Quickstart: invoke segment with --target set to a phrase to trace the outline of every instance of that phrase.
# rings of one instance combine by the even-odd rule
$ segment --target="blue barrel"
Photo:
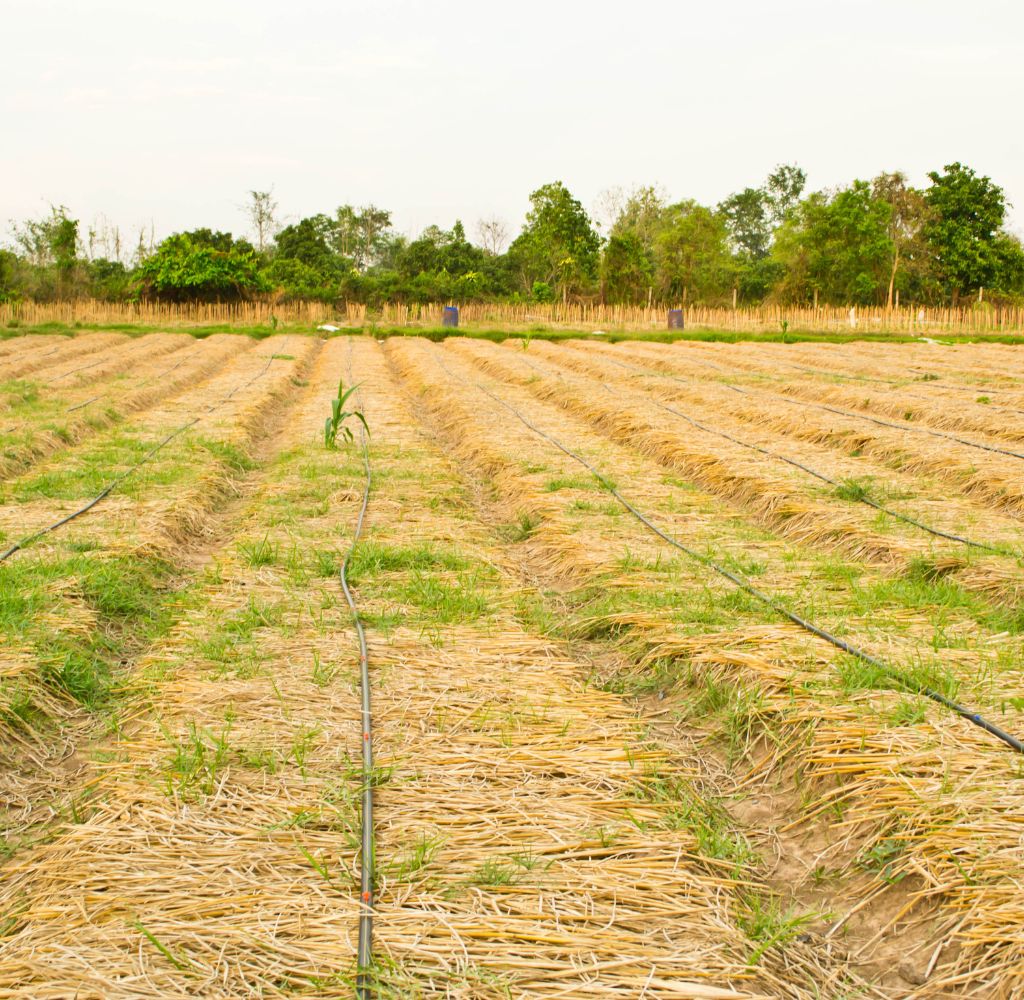
[[[682,309],[672,309],[668,311],[668,329],[673,330],[680,330],[684,329],[684,317]]]
[[[442,321],[442,327],[458,327],[459,323],[459,307],[447,306],[443,308]]]

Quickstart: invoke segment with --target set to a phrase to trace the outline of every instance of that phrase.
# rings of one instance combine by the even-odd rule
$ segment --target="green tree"
[[[12,251],[0,248],[0,302],[7,302],[21,297],[21,290],[18,271],[20,263],[18,256]]]
[[[122,301],[130,296],[132,288],[132,275],[121,261],[98,258],[87,263],[89,294],[94,298],[106,301]]]
[[[534,282],[548,284],[559,291],[564,301],[569,295],[584,292],[597,280],[601,242],[581,204],[560,181],[536,189],[530,196],[531,207],[523,230],[510,247],[509,254],[519,274],[524,292],[532,289]]]
[[[667,207],[667,201],[660,189],[652,185],[636,187],[629,196],[611,227],[611,236],[633,236],[648,255],[653,253],[655,240]]]
[[[652,260],[639,237],[632,233],[627,232],[621,235],[612,234],[605,247],[601,262],[601,278],[602,300],[615,303],[627,303],[640,301],[647,298],[653,288],[654,269]]]
[[[994,240],[994,248],[996,259],[995,276],[992,287],[996,291],[1015,298],[1024,297],[1024,248],[1016,236],[1004,231],[997,234]]]
[[[931,184],[924,195],[930,214],[923,231],[933,254],[941,281],[955,304],[961,295],[993,284],[998,264],[997,238],[1003,225],[1006,207],[1004,192],[987,177],[977,175],[972,169],[957,162],[945,166],[942,173],[932,171],[928,174]]]
[[[456,278],[471,273],[480,273],[485,264],[485,251],[468,242],[462,223],[457,219],[451,231],[445,231],[436,226],[431,226],[424,230],[420,237],[401,250],[396,263],[398,272],[407,278],[422,273],[438,274],[445,273]]]
[[[772,230],[769,200],[764,189],[749,187],[730,196],[718,205],[718,211],[723,217],[731,244],[738,255],[752,261],[766,258],[771,247]]]
[[[282,228],[278,233],[275,240],[274,260],[298,261],[322,277],[325,282],[336,281],[340,276],[353,268],[353,262],[335,250],[337,244],[334,220],[323,214],[318,214]]]
[[[776,236],[772,255],[783,274],[776,292],[783,299],[807,303],[816,293],[829,302],[864,304],[878,302],[889,278],[893,249],[889,234],[891,208],[885,201],[874,198],[869,182],[857,180],[849,187],[830,195],[822,191],[810,195],[791,210]]]
[[[136,274],[141,292],[145,295],[173,301],[198,300],[230,300],[248,297],[270,289],[270,284],[260,272],[258,254],[247,241],[234,241],[229,234],[202,229],[189,233],[175,234],[162,241],[153,253],[138,268]]]
[[[350,205],[343,205],[336,210],[332,234],[332,249],[341,256],[350,260],[357,271],[363,273],[380,263],[391,238],[391,215],[389,211],[370,205],[357,209]]]
[[[26,220],[23,224],[14,226],[15,241],[32,264],[42,272],[52,271],[52,281],[46,280],[49,276],[44,273],[38,275],[34,290],[36,295],[48,296],[51,292],[59,298],[74,294],[80,277],[79,258],[80,245],[78,220],[70,218],[66,206],[51,206],[49,216],[39,220]]]
[[[696,301],[708,303],[721,300],[730,293],[736,274],[735,264],[729,249],[727,228],[723,216],[689,199],[665,208],[656,234],[654,245],[655,283],[662,299],[669,301]]]
[[[744,300],[764,298],[779,277],[779,267],[769,258],[773,240],[778,228],[798,203],[806,182],[806,173],[796,165],[779,165],[768,177],[763,185],[756,188],[748,187],[720,202],[717,210],[725,220],[730,246],[735,256],[737,289]]]
[[[891,260],[886,295],[886,306],[892,308],[901,268],[919,282],[926,277],[929,268],[928,249],[924,239],[924,230],[928,217],[928,207],[923,193],[908,184],[906,176],[901,172],[886,173],[882,172],[871,182],[872,198],[888,205],[890,212],[887,230],[891,249]]]
[[[769,220],[773,229],[778,227],[785,219],[789,213],[798,203],[806,185],[806,172],[794,164],[789,165],[779,165],[768,177],[763,189],[766,195]]]

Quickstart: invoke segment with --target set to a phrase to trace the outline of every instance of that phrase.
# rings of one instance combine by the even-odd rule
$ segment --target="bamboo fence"
[[[359,303],[288,302],[188,303],[108,303],[91,299],[48,303],[24,302],[0,304],[0,326],[52,323],[75,324],[135,324],[168,326],[209,325],[314,325],[363,326],[369,323],[391,326],[439,326],[444,303],[415,304],[389,303],[374,307]],[[805,332],[993,335],[1024,332],[1024,307],[972,306],[959,308],[818,306],[804,307],[767,304],[741,308],[690,306],[682,308],[685,328],[746,332]],[[460,326],[515,330],[540,326],[553,329],[647,331],[667,328],[667,305],[637,306],[578,303],[468,303],[460,306]]]

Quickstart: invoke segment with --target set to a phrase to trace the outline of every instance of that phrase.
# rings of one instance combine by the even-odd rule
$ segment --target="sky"
[[[561,179],[592,213],[606,188],[660,183],[671,196],[713,204],[748,185],[757,186],[777,163],[797,163],[807,171],[809,189],[823,189],[898,168],[923,185],[928,171],[958,160],[995,179],[1011,200],[1010,228],[1024,232],[1024,132],[1019,121],[1024,89],[1024,5],[1018,0],[741,0],[599,2],[347,0],[181,0],[158,4],[130,0],[0,0],[4,55],[0,59],[0,240],[9,238],[8,221],[42,216],[51,204],[65,204],[86,226],[101,214],[128,233],[152,225],[158,236],[203,225],[243,234],[249,229],[242,207],[250,189],[273,189],[284,222],[349,203],[390,208],[397,230],[413,236],[431,222],[447,228],[459,217],[472,237],[476,219],[497,216],[518,232],[532,189]]]

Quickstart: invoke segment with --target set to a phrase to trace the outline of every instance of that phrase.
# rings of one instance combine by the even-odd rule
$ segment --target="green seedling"
[[[191,967],[189,962],[185,959],[177,955],[167,946],[160,941],[152,932],[148,930],[140,920],[136,920],[132,926],[145,936],[148,941],[176,968],[183,971]]]
[[[337,440],[339,433],[345,442],[352,442],[355,438],[347,422],[351,418],[358,420],[369,435],[368,425],[363,413],[358,410],[346,411],[344,407],[359,385],[352,386],[345,390],[343,381],[339,381],[337,397],[331,400],[331,415],[326,419],[324,427],[324,441],[326,449],[333,449],[337,447]]]

